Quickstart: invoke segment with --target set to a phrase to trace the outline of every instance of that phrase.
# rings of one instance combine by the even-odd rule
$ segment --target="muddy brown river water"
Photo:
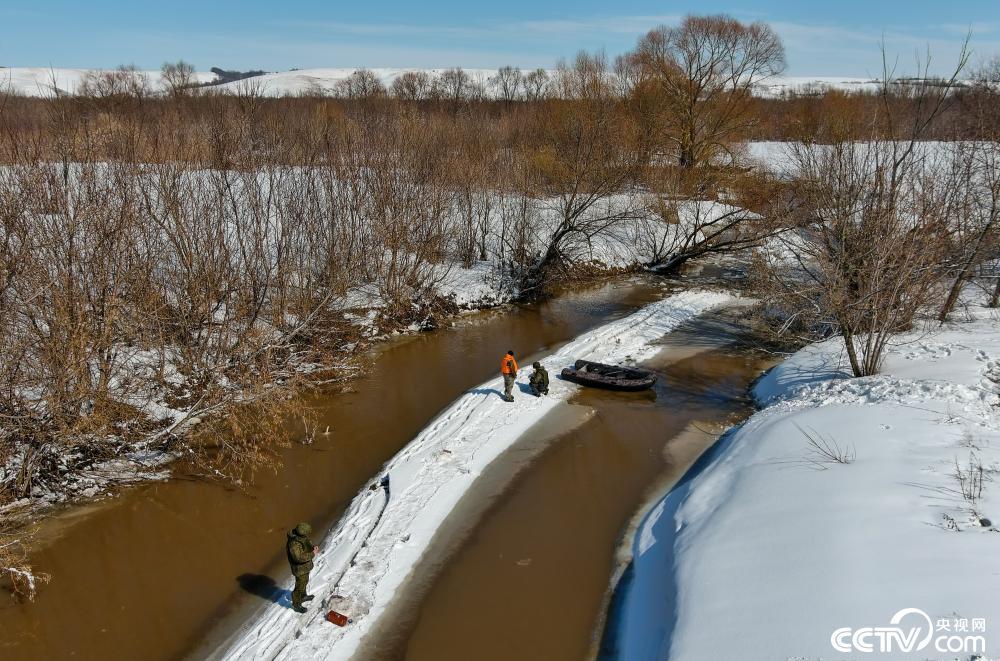
[[[728,311],[699,318],[670,334],[661,353],[646,365],[661,373],[654,394],[614,393],[583,389],[567,407],[584,413],[576,428],[552,438],[552,427],[543,422],[483,476],[456,512],[404,592],[408,595],[366,642],[364,657],[436,661],[473,659],[569,661],[587,658],[595,654],[618,544],[642,503],[674,482],[715,439],[715,434],[751,412],[746,387],[768,364],[739,346],[738,311]],[[565,411],[557,427],[573,421],[571,412]]]
[[[620,317],[665,294],[662,280],[629,281],[565,295],[541,305],[470,316],[449,329],[403,339],[383,346],[368,373],[353,384],[354,392],[319,398],[319,429],[329,425],[332,432],[307,446],[297,444],[283,452],[284,466],[276,473],[261,474],[246,492],[184,477],[128,489],[116,498],[71,510],[44,523],[33,558],[37,568],[53,576],[34,603],[20,604],[0,599],[0,658],[5,661],[142,659],[150,661],[204,656],[233,626],[258,608],[289,575],[282,555],[286,528],[303,519],[326,531],[365,482],[443,408],[465,390],[494,376],[498,359],[507,348],[515,348],[529,364],[533,354],[546,354],[582,332]],[[609,508],[627,518],[628,506],[602,494],[619,486],[604,479],[609,455],[623,470],[636,469],[635,489],[662,464],[654,447],[627,444],[623,426],[616,450],[593,452],[610,441],[585,425],[581,434],[542,456],[546,463],[567,454],[563,474],[549,486],[526,481],[511,502],[525,508],[530,497],[538,496],[537,514],[552,517],[525,520],[524,535],[539,535],[546,524],[555,528],[524,548],[501,538],[502,572],[492,579],[482,570],[484,602],[501,600],[517,608],[517,591],[503,582],[593,570],[606,583],[609,562],[590,559],[555,571],[540,551]],[[623,414],[622,424],[631,425],[633,410],[660,410],[650,402],[623,399],[617,404],[595,406],[598,420]],[[445,633],[417,628],[410,647],[414,657],[457,658],[457,641],[438,657],[426,646]],[[497,508],[467,548],[487,558],[492,526],[519,511]],[[449,609],[432,595],[423,610],[429,622],[439,626]],[[664,438],[682,423],[673,420],[663,428],[650,417],[648,433]],[[456,555],[456,572],[462,572],[477,555]],[[550,622],[559,627],[559,616],[534,622],[538,630]],[[487,643],[462,634],[461,641],[475,642],[476,653]],[[601,526],[612,539],[618,522]],[[440,589],[457,580],[444,573]],[[593,478],[589,493],[577,483]],[[525,557],[532,561],[526,567],[515,563]]]

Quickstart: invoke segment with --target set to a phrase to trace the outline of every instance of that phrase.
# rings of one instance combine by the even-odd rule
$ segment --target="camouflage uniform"
[[[304,611],[303,602],[313,598],[306,591],[310,571],[313,567],[314,545],[308,536],[313,532],[311,526],[307,523],[300,523],[288,535],[286,550],[291,571],[295,578],[295,585],[292,595],[292,607],[297,611]]]
[[[509,401],[513,401],[512,390],[516,379],[515,375],[503,374],[504,388],[504,392],[503,396],[505,400]]]
[[[547,370],[537,361],[533,365],[534,370],[529,379],[529,385],[534,396],[540,396],[543,394],[548,394],[549,388],[549,378]]]

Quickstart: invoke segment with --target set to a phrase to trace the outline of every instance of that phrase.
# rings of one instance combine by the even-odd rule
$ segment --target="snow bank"
[[[633,579],[619,617],[618,658],[728,659],[967,658],[1000,655],[1000,601],[1000,536],[990,520],[1000,520],[1000,491],[993,484],[1000,467],[997,396],[1000,379],[1000,324],[981,308],[974,321],[946,326],[932,333],[904,335],[888,355],[882,375],[859,379],[847,378],[846,358],[837,339],[801,350],[758,382],[754,395],[768,406],[726,437],[646,517],[635,537]],[[901,633],[871,632],[865,627],[898,627]]]
[[[482,471],[530,427],[573,394],[578,386],[556,377],[560,370],[578,358],[609,362],[643,361],[657,352],[656,341],[684,321],[710,309],[735,300],[731,295],[705,291],[682,292],[650,305],[625,318],[584,334],[542,362],[551,374],[550,396],[538,399],[524,393],[531,368],[523,365],[513,405],[501,400],[502,380],[497,378],[467,392],[446,409],[385,467],[391,486],[391,496],[383,512],[384,490],[364,490],[358,495],[337,527],[326,539],[311,582],[317,604],[308,615],[299,616],[288,608],[272,607],[246,630],[239,633],[223,659],[305,659],[348,658],[376,621],[430,543],[435,532]],[[343,630],[327,623],[319,615],[329,607],[345,613],[356,620]]]

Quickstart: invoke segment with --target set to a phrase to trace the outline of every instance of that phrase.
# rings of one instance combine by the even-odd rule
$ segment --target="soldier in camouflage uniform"
[[[313,559],[319,548],[308,538],[312,531],[311,525],[307,523],[300,523],[289,533],[286,548],[288,560],[295,579],[295,585],[292,595],[292,608],[297,612],[302,613],[306,611],[303,602],[313,600],[313,596],[306,593],[309,574],[313,566]]]
[[[549,378],[547,370],[537,361],[533,363],[534,370],[529,379],[529,385],[532,393],[537,397],[548,394],[549,390]]]

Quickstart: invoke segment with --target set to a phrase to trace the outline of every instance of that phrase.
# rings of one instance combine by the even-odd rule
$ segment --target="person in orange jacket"
[[[508,402],[513,402],[514,400],[512,393],[513,386],[517,375],[518,367],[513,351],[509,350],[503,358],[501,364],[501,372],[504,382],[504,399]]]

